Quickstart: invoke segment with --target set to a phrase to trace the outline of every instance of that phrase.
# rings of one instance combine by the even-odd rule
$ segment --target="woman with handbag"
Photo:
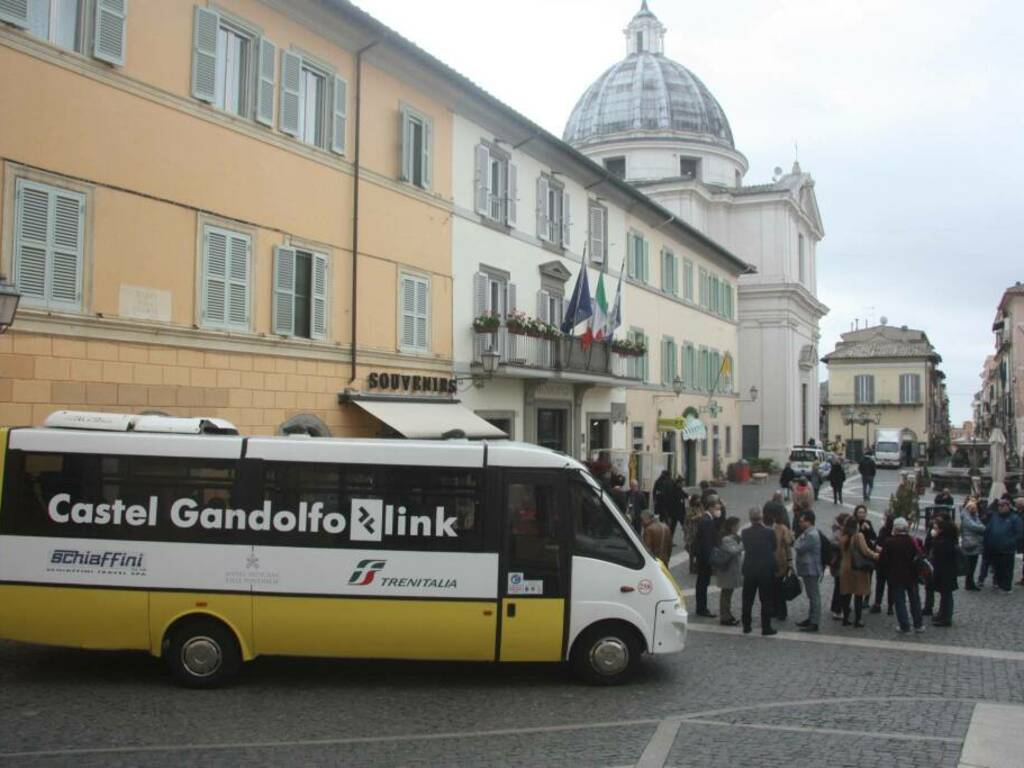
[[[936,515],[933,521],[931,548],[934,590],[939,596],[939,607],[938,614],[932,621],[933,627],[952,627],[953,605],[953,592],[958,589],[958,572],[957,559],[963,555],[958,552],[956,525],[948,517]]]
[[[741,571],[743,555],[743,547],[739,534],[740,520],[736,517],[728,517],[722,526],[722,538],[716,550],[712,552],[712,564],[717,585],[720,589],[719,619],[722,626],[735,626],[740,623],[731,612],[731,601],[734,590],[742,587],[742,578]]]
[[[773,581],[773,618],[784,621],[788,618],[788,610],[784,587],[785,578],[792,572],[794,536],[792,531],[776,512],[765,522],[770,524],[774,531],[776,539],[776,547],[775,556],[776,564],[775,577]]]
[[[831,538],[832,548],[832,558],[828,565],[834,584],[830,607],[830,611],[833,619],[839,621],[842,617],[842,599],[840,585],[840,571],[842,551],[838,545],[840,541],[845,524],[850,518],[850,514],[842,511],[836,517],[832,525],[832,534]]]
[[[857,518],[857,509],[853,517],[846,522],[840,541],[842,556],[840,571],[840,589],[842,597],[843,626],[850,626],[851,599],[854,607],[854,628],[861,628],[865,626],[862,619],[864,605],[871,592],[871,572],[879,556],[868,544]]]

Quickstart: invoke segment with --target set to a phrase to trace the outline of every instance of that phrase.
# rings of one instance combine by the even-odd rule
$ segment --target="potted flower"
[[[539,334],[541,338],[548,340],[555,340],[561,338],[562,334],[559,328],[552,324],[540,322],[541,328]]]
[[[647,352],[645,343],[642,340],[614,339],[611,344],[612,351],[621,356],[628,357],[641,357]]]
[[[497,314],[491,313],[486,313],[473,319],[473,328],[476,333],[489,334],[496,332],[500,326],[501,319]]]
[[[509,333],[515,335],[528,335],[531,324],[530,319],[522,312],[517,311],[509,314],[506,318],[505,323]]]

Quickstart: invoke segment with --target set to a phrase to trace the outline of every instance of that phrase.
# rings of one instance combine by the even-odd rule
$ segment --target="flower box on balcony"
[[[473,328],[476,333],[487,334],[495,333],[499,329],[501,322],[501,318],[495,314],[484,314],[473,319]]]
[[[646,354],[647,349],[643,341],[619,340],[613,340],[611,344],[612,351],[621,356],[626,357],[640,357]]]

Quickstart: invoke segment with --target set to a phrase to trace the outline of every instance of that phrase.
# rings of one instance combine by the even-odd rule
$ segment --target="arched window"
[[[330,430],[324,422],[315,416],[308,414],[299,414],[289,419],[280,425],[278,429],[278,434],[284,435],[303,434],[315,437],[331,437]]]

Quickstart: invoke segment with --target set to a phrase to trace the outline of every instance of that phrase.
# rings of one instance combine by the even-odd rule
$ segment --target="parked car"
[[[798,474],[805,474],[809,476],[815,462],[821,462],[825,460],[825,451],[814,446],[794,446],[791,450],[789,457],[789,461],[794,472]]]

